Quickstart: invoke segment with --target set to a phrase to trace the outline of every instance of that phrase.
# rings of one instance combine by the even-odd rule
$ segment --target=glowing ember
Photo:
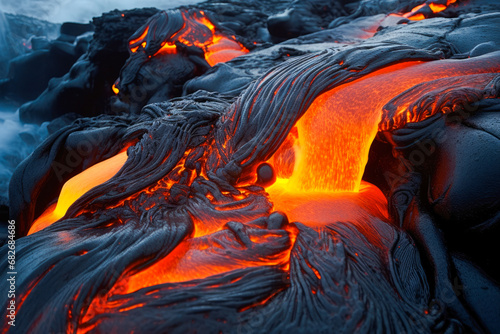
[[[111,179],[121,168],[125,163],[127,159],[127,153],[124,151],[108,159],[98,163],[78,174],[66,182],[61,190],[57,205],[55,203],[48,208],[39,218],[35,220],[30,229],[28,235],[41,230],[50,225],[64,216],[71,205],[83,195],[93,188]]]

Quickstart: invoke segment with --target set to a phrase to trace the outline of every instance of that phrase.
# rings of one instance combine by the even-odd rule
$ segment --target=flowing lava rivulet
[[[16,326],[3,325],[3,332],[64,333],[401,333],[494,333],[500,325],[500,316],[492,310],[500,306],[499,275],[491,268],[498,255],[500,164],[500,41],[496,28],[500,23],[500,7],[485,0],[399,1],[353,2],[350,7],[334,1],[315,0],[309,3],[264,1],[260,3],[207,2],[191,8],[156,12],[122,42],[125,56],[120,69],[101,81],[84,74],[105,61],[93,55],[112,25],[96,30],[87,55],[74,64],[68,75],[23,109],[41,108],[42,101],[59,101],[82,81],[80,94],[73,93],[75,107],[84,92],[105,93],[106,108],[99,116],[80,118],[51,134],[16,170],[10,184],[10,214],[16,222]],[[119,26],[135,13],[115,12],[110,20]],[[81,154],[82,143],[91,147]],[[68,167],[78,150],[77,162]]]

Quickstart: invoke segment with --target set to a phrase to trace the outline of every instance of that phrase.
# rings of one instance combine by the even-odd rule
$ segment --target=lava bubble
[[[276,180],[276,175],[273,168],[270,164],[266,163],[263,163],[258,166],[257,171],[257,184],[261,186],[266,187],[273,184]]]
[[[285,227],[289,222],[287,215],[285,213],[278,211],[276,211],[271,214],[268,219],[268,229],[272,230],[275,229],[281,229]]]

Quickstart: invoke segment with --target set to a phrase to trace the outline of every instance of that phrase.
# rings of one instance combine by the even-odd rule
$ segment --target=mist
[[[0,2],[0,11],[8,13],[26,15],[56,23],[69,22],[67,21],[75,22],[86,23],[96,16],[100,16],[103,12],[107,12],[116,9],[122,10],[145,7],[155,7],[161,9],[167,9],[201,2],[198,0],[146,0],[142,1],[134,0],[42,0],[4,0]]]

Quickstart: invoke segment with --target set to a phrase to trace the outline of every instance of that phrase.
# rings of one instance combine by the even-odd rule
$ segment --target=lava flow
[[[448,77],[457,77],[480,73],[500,71],[499,52],[494,54],[463,60],[446,60],[426,62],[413,61],[395,64],[381,69],[352,82],[344,84],[323,93],[314,100],[302,118],[296,123],[297,131],[290,132],[289,139],[285,142],[286,150],[279,151],[271,161],[280,179],[272,186],[266,189],[275,209],[286,213],[290,221],[299,221],[308,226],[316,228],[339,221],[349,222],[361,229],[373,218],[383,220],[387,218],[387,202],[381,191],[375,186],[366,183],[361,180],[367,162],[369,148],[379,128],[383,108],[391,99],[420,83]],[[168,255],[141,271],[121,277],[111,290],[104,295],[94,298],[88,309],[81,314],[81,328],[91,324],[96,315],[112,308],[110,298],[162,283],[183,282],[204,278],[238,269],[259,266],[278,266],[288,271],[290,254],[297,232],[293,224],[276,230],[233,222],[215,232],[201,236],[186,238]],[[66,209],[80,196],[92,187],[109,179],[121,168],[127,155],[123,152],[113,157],[97,164],[71,179],[63,188],[55,210],[44,213],[31,228],[30,233],[34,233],[58,219],[55,214],[63,215]],[[366,237],[375,243],[377,237],[367,232]],[[279,155],[288,154],[293,151],[293,160]],[[77,193],[75,184],[87,186]],[[292,171],[288,180],[282,177]]]
[[[333,200],[348,196],[350,192],[366,192],[368,188],[362,185],[361,179],[367,162],[370,146],[378,131],[381,120],[383,106],[388,103],[391,98],[420,83],[442,78],[481,73],[496,72],[500,69],[497,52],[492,55],[463,60],[446,60],[427,62],[414,61],[392,65],[374,72],[360,79],[337,87],[320,95],[313,102],[305,114],[296,124],[299,133],[289,135],[288,142],[293,142],[293,153],[290,149],[281,151],[269,162],[280,161],[275,167],[279,181],[267,189],[275,210],[285,211],[291,220],[311,220],[311,212],[325,211],[317,208],[318,198]],[[343,213],[349,217],[352,213],[348,206],[343,205],[346,209]],[[340,218],[327,215],[323,218],[328,221]],[[312,217],[317,222],[323,220],[317,214]],[[294,171],[288,179],[282,176],[289,174],[290,170]],[[295,159],[279,156],[280,155],[292,155]],[[371,194],[377,198],[384,195],[377,196],[375,189]],[[287,159],[292,166],[283,164]],[[371,206],[374,201],[366,204]],[[344,193],[340,197],[337,193]],[[379,204],[384,201],[380,198]]]
[[[393,97],[422,82],[448,77],[455,77],[480,73],[499,71],[498,52],[491,55],[462,60],[445,60],[429,62],[405,62],[383,68],[355,81],[337,87],[320,95],[313,102],[305,114],[296,124],[298,132],[292,131],[284,145],[290,144],[289,149],[278,151],[271,161],[275,168],[279,180],[272,186],[267,188],[275,209],[287,212],[304,212],[292,202],[291,196],[298,196],[308,203],[307,198],[313,198],[340,193],[367,191],[367,185],[363,186],[361,181],[368,158],[369,148],[377,133],[382,114],[382,107]],[[73,203],[90,189],[108,180],[120,170],[127,158],[126,151],[89,168],[66,182],[62,189],[57,203],[51,206],[35,220],[28,234],[34,233],[50,225],[62,217]],[[291,220],[299,220],[304,217],[292,214]],[[285,157],[293,149],[293,158]]]
[[[177,48],[176,43],[181,43],[187,46],[195,46],[202,49],[206,60],[211,67],[220,62],[226,62],[232,59],[248,52],[248,50],[236,40],[234,36],[226,36],[217,29],[203,11],[181,11],[183,22],[182,28],[169,36],[161,36],[163,39],[159,45],[157,40],[160,36],[162,32],[164,22],[168,22],[170,14],[164,11],[154,16],[142,27],[133,35],[129,41],[129,49],[131,53],[142,51],[153,57],[159,55],[177,53]]]
[[[378,130],[383,106],[393,97],[421,82],[444,77],[450,77],[498,70],[498,63],[494,57],[479,57],[465,60],[447,60],[428,62],[405,62],[386,67],[360,79],[328,91],[316,98],[306,113],[297,123],[298,133],[291,131],[289,143],[295,141],[295,154],[296,160],[292,175],[288,180],[281,178],[272,186],[267,189],[275,209],[285,212],[291,221],[298,221],[312,227],[319,227],[339,220],[351,222],[361,228],[372,217],[387,219],[387,203],[385,197],[377,187],[361,181],[370,146]],[[293,230],[279,231],[257,230],[250,232],[250,239],[254,244],[251,249],[241,248],[234,235],[225,228],[208,235],[186,239],[170,254],[147,269],[126,277],[102,299],[96,299],[89,309],[86,320],[106,307],[106,299],[115,294],[130,293],[149,286],[163,283],[188,281],[251,266],[272,265],[286,266],[294,234]],[[258,254],[258,245],[281,238],[291,239],[273,254]],[[230,257],[219,252],[221,242],[232,244],[233,253]],[[290,167],[283,163],[283,157],[274,157],[274,161],[280,160],[284,170]],[[245,255],[246,251],[253,255],[251,261]],[[282,171],[278,169],[277,174],[282,176]]]
[[[111,179],[122,167],[128,158],[126,150],[122,152],[110,158],[96,164],[83,171],[66,182],[62,188],[57,203],[52,204],[41,216],[34,221],[27,235],[29,235],[41,230],[52,224],[64,216],[69,208],[74,202],[91,189]]]
[[[389,14],[392,16],[399,16],[414,21],[424,20],[444,11],[451,5],[456,3],[458,0],[437,0],[435,1],[428,1],[422,4],[415,7],[409,12],[405,13],[401,15],[395,14]]]

